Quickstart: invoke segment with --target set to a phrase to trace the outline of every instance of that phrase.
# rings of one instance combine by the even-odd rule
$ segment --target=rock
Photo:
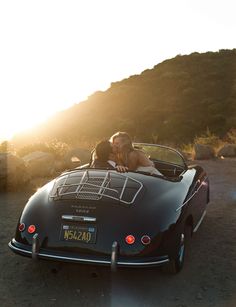
[[[0,153],[0,190],[16,190],[20,187],[21,187],[29,181],[30,177],[24,162],[23,159],[20,158],[10,153]]]
[[[79,166],[88,163],[90,160],[91,153],[89,150],[81,148],[75,148],[71,150],[67,152],[67,153],[65,156],[65,162],[66,168],[70,168],[69,169],[78,167]]]
[[[37,151],[29,154],[23,157],[26,166],[31,177],[45,177],[52,176],[55,172],[55,160],[53,154],[44,152]]]
[[[195,154],[194,157],[195,160],[205,160],[210,159],[215,157],[215,153],[213,147],[209,146],[211,145],[195,144],[194,147]]]
[[[225,144],[222,148],[221,147],[217,153],[217,156],[222,157],[220,156],[227,157],[236,157],[236,144]]]

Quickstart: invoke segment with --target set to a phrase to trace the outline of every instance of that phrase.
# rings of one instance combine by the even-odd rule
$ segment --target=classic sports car
[[[156,266],[163,265],[169,272],[178,273],[183,267],[187,240],[197,230],[205,215],[207,203],[209,202],[209,182],[205,171],[199,166],[188,166],[180,153],[174,149],[164,146],[150,144],[136,143],[135,147],[144,151],[163,175],[153,175],[143,172],[134,172],[120,173],[113,169],[98,169],[89,167],[89,164],[79,168],[65,172],[44,186],[31,197],[25,207],[19,219],[15,236],[9,243],[9,247],[13,252],[36,259],[41,258],[82,263],[110,265],[113,271],[119,266],[140,267]]]

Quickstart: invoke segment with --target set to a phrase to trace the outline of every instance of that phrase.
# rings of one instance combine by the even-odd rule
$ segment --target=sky
[[[10,139],[13,135],[44,121],[54,114],[84,100],[96,91],[109,89],[111,83],[121,80],[150,68],[165,60],[179,55],[236,48],[235,36],[236,30],[236,24],[234,0],[136,0],[50,0],[0,0],[0,141]]]

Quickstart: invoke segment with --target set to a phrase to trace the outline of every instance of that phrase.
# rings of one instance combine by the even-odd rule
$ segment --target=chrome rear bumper
[[[56,260],[60,261],[71,262],[84,263],[96,265],[104,265],[111,266],[111,260],[96,259],[79,257],[78,254],[75,258],[75,256],[66,256],[58,254],[54,254],[46,252],[39,250],[37,253],[37,258],[52,260]],[[144,260],[146,259],[138,260],[134,260],[120,261],[118,258],[116,262],[117,266],[130,267],[147,267],[163,265],[169,262],[169,260],[168,256],[163,256],[154,259],[150,261],[151,260]],[[30,250],[25,249],[22,247],[18,247],[15,239],[12,239],[8,244],[9,248],[14,252],[21,255],[29,257],[34,258],[34,254],[35,253]]]

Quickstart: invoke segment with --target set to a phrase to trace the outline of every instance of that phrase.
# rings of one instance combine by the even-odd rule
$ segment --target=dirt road
[[[122,306],[136,307],[162,306],[166,307],[209,306],[230,307],[236,306],[236,172],[236,159],[226,159],[224,160],[199,161],[209,174],[211,189],[211,199],[206,217],[198,231],[193,237],[191,247],[183,271],[179,274],[174,276],[166,275],[155,269],[144,269],[138,270],[124,269],[119,271],[115,276],[111,276],[109,269],[102,267],[95,267],[42,261],[35,263],[30,259],[13,254],[9,249],[7,245],[14,233],[18,217],[26,201],[30,195],[30,192],[0,194],[0,306],[91,306],[113,307]]]

